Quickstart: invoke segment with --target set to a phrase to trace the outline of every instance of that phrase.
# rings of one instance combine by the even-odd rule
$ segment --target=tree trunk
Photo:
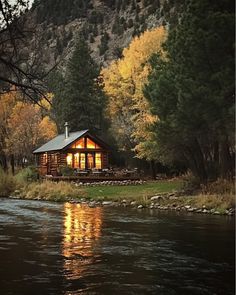
[[[15,163],[14,156],[15,155],[11,154],[10,159],[11,168],[13,176],[15,173]]]
[[[227,178],[229,179],[233,177],[233,161],[232,156],[231,156],[228,142],[228,138],[226,137],[224,141],[220,144],[220,176],[223,178]]]
[[[5,172],[6,172],[8,168],[7,163],[7,158],[5,153],[3,151],[0,155],[0,164]]]

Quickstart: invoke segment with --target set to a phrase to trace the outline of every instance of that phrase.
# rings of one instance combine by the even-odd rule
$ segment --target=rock
[[[187,206],[184,206],[186,210],[187,208],[187,210],[191,208],[191,206],[190,205],[185,205]]]
[[[10,195],[9,198],[14,199],[20,199],[20,196]]]
[[[187,211],[190,212],[194,212],[194,208],[188,208]]]
[[[163,197],[161,196],[153,196],[153,198],[152,196],[150,200],[153,201],[158,201],[163,200]]]
[[[209,211],[205,209],[204,210],[203,208],[202,213],[206,213],[204,214],[209,213]]]
[[[196,212],[198,213],[202,213],[202,209],[197,209]]]
[[[112,205],[113,202],[111,201],[103,201],[102,204],[104,206]]]
[[[123,203],[127,203],[126,199],[124,199],[120,202]]]
[[[92,208],[96,207],[96,201],[93,201],[89,202],[89,207]]]
[[[145,207],[142,205],[138,205],[137,209],[138,208],[139,209],[143,209]]]
[[[131,201],[130,205],[132,206],[136,205],[137,202],[135,201]]]
[[[212,214],[216,215],[220,215],[220,212],[218,211],[214,211],[214,213]]]

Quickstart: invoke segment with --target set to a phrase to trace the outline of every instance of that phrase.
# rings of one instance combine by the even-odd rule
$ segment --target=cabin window
[[[77,154],[74,154],[74,168],[79,168],[79,153],[75,153]]]
[[[85,153],[80,153],[80,167],[81,169],[85,169],[86,165],[86,160]]]
[[[45,165],[46,165],[48,161],[48,157],[47,153],[46,153],[42,155],[42,164]]]
[[[95,165],[96,169],[101,169],[102,168],[101,157],[101,153],[96,153],[95,156]]]
[[[82,138],[80,139],[75,143],[72,145],[72,148],[81,148],[79,149],[84,148],[85,148],[85,140],[86,139]]]
[[[51,164],[57,164],[57,155],[55,154],[51,154]]]
[[[88,168],[90,169],[94,168],[94,155],[90,153],[87,154]]]
[[[73,157],[72,153],[68,153],[66,158],[67,164],[67,165],[72,167],[73,161]]]
[[[98,145],[93,141],[91,139],[87,138],[87,148],[89,149],[93,149],[100,148],[99,145]]]

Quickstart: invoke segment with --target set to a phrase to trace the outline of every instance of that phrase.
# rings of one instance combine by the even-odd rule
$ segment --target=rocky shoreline
[[[229,208],[223,211],[219,211],[215,208],[208,208],[204,205],[201,207],[196,207],[188,205],[182,205],[174,203],[168,204],[168,199],[172,201],[174,200],[178,200],[177,194],[172,193],[172,194],[154,196],[148,199],[145,203],[134,200],[128,200],[124,199],[119,201],[109,200],[95,200],[83,198],[69,198],[65,200],[47,200],[40,198],[33,198],[30,200],[47,201],[68,202],[72,204],[80,204],[89,206],[90,208],[101,207],[114,207],[135,208],[139,210],[145,210],[143,209],[154,210],[174,211],[181,212],[202,214],[220,215],[235,216],[235,208]],[[15,199],[30,199],[17,195],[13,195],[8,198]],[[165,199],[165,204],[160,204],[164,201]]]

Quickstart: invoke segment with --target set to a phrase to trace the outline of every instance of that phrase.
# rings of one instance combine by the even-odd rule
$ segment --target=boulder
[[[113,202],[111,201],[103,201],[102,204],[103,206],[107,206],[112,205]]]
[[[154,201],[158,201],[163,200],[163,197],[161,196],[157,196],[159,195],[151,197],[151,199],[149,200]]]

